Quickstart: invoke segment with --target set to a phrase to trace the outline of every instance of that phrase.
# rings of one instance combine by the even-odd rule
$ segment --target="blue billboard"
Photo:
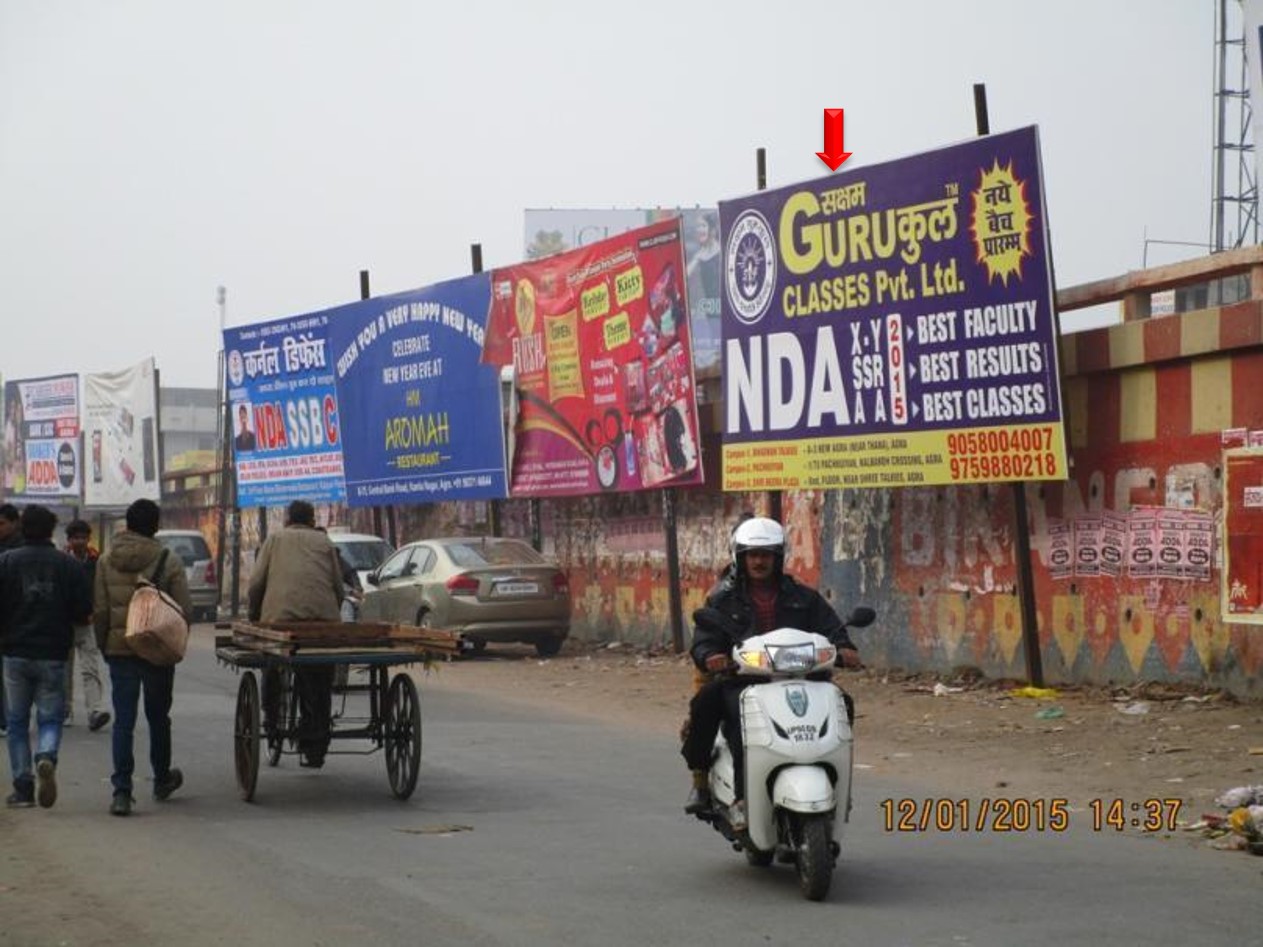
[[[328,326],[339,400],[343,414],[346,499],[352,506],[501,498],[506,496],[504,431],[498,367],[480,363],[490,298],[490,274],[480,274],[398,294],[376,298],[334,310]]]

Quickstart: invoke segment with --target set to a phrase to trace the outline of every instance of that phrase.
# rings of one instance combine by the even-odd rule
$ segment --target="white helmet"
[[[781,525],[774,520],[763,517],[754,517],[739,524],[732,536],[733,563],[739,568],[741,556],[752,549],[766,550],[772,552],[777,558],[777,570],[782,567],[785,555],[785,533]]]

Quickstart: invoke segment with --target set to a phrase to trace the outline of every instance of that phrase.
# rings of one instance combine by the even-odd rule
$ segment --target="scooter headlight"
[[[769,648],[771,665],[773,670],[781,672],[802,672],[811,670],[817,664],[816,650],[813,644],[803,644]]]

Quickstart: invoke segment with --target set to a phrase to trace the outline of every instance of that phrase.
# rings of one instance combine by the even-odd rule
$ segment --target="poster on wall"
[[[232,425],[233,456],[239,507],[282,506],[297,498],[314,503],[344,501],[341,423],[328,341],[328,312],[322,312],[223,330],[228,396]]]
[[[525,214],[525,243],[527,260],[536,260],[585,246],[657,221],[680,217],[684,242],[686,287],[690,326],[693,365],[699,374],[718,371],[720,360],[720,326],[722,274],[722,253],[718,211],[714,208],[641,209],[526,209]]]
[[[408,502],[467,501],[506,497],[504,422],[498,367],[481,362],[490,291],[490,274],[480,274],[412,291],[351,304],[332,311],[328,329],[334,360],[339,404],[345,418],[343,451],[347,501],[353,506]]]
[[[130,367],[116,372],[90,373],[83,375],[83,420],[84,448],[87,460],[84,482],[84,502],[87,507],[124,507],[138,499],[160,500],[160,465],[157,423],[157,381],[154,360],[150,358]]]
[[[1224,621],[1255,624],[1263,624],[1263,448],[1242,448],[1224,451],[1224,529],[1225,543],[1221,593],[1222,617]]]
[[[81,490],[79,380],[77,375],[71,374],[33,379],[8,381],[4,386],[4,493],[7,499],[16,502],[37,502],[61,499],[78,500]]]
[[[1028,480],[1063,480],[1068,472],[1058,366],[1058,339],[1037,128],[1030,127],[720,203],[725,265],[722,310],[725,411],[722,465],[725,491],[925,485]]]
[[[671,219],[539,261],[497,270],[492,274],[492,300],[483,360],[512,370],[519,404],[509,493],[515,497],[571,496],[701,483],[703,478],[689,320],[685,301],[683,245],[680,221]]]

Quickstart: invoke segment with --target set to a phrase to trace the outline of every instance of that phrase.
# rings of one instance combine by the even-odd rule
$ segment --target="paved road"
[[[382,755],[332,756],[322,772],[300,770],[291,759],[261,772],[256,804],[239,802],[231,768],[231,734],[236,675],[212,661],[208,629],[199,628],[195,648],[177,675],[176,756],[187,786],[165,806],[153,803],[145,786],[134,818],[108,817],[108,736],[72,728],[63,753],[62,796],[55,810],[0,811],[0,944],[413,944],[440,945],[855,944],[908,945],[1241,944],[1259,942],[1255,900],[1261,863],[1248,856],[1200,850],[1178,840],[1094,834],[1078,812],[1068,833],[916,835],[883,832],[878,804],[882,798],[933,793],[933,787],[879,782],[861,773],[856,814],[830,898],[820,905],[804,902],[789,868],[752,869],[712,831],[680,813],[683,768],[669,739],[523,709],[460,689],[458,666],[444,668],[439,682],[421,679],[425,745],[419,790],[407,804],[390,797]]]

